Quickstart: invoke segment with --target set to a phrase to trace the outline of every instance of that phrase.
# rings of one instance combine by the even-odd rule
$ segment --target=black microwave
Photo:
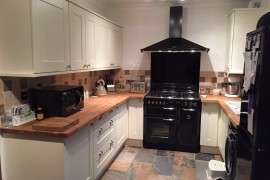
[[[84,91],[83,86],[72,86],[58,85],[56,86],[52,86],[44,87],[33,89],[29,89],[29,93],[30,105],[31,109],[36,111],[38,107],[42,107],[43,113],[46,118],[54,116],[65,117],[77,112],[82,108],[84,107]]]

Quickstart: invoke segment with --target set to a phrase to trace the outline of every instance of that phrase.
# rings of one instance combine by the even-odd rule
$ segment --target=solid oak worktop
[[[231,101],[240,102],[241,100],[241,98],[240,97],[236,98],[230,98],[220,95],[221,96],[209,95],[205,98],[201,97],[201,102],[204,103],[218,103],[225,113],[229,118],[230,122],[236,127],[239,125],[240,121],[240,116],[235,114],[229,107],[225,102],[226,101]]]
[[[64,138],[70,137],[81,129],[92,123],[106,113],[130,99],[143,99],[146,94],[134,93],[127,93],[129,92],[118,93],[108,93],[107,95],[99,97],[90,97],[84,100],[84,108],[78,112],[72,115],[67,116],[73,118],[79,118],[79,123],[71,127],[63,132],[57,132],[34,130],[32,129],[32,125],[38,122],[36,120],[21,126],[16,126],[9,128],[1,128],[1,132],[4,133],[25,134],[38,135],[44,135],[57,137]],[[225,112],[229,118],[230,122],[236,127],[239,125],[240,120],[240,116],[233,113],[233,111],[226,105],[225,101],[240,101],[240,98],[229,98],[224,96],[220,96],[208,95],[206,99],[202,97],[201,98],[202,103],[218,103]]]
[[[135,93],[129,93],[127,92],[123,93],[119,93],[113,92],[115,93],[108,93],[107,95],[98,97],[88,97],[90,98],[84,100],[84,108],[80,110],[80,111],[69,116],[67,117],[74,118],[79,118],[79,123],[62,132],[55,132],[35,130],[32,129],[32,125],[38,122],[36,120],[26,124],[19,126],[14,126],[10,128],[1,128],[1,132],[4,133],[26,134],[37,135],[44,135],[57,137],[64,138],[70,137],[81,129],[92,123],[97,119],[99,119],[102,115],[118,106],[127,101],[130,99],[144,99],[142,98],[146,95],[145,94]]]

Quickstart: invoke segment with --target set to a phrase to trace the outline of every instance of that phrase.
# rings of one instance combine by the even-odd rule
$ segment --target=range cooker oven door
[[[145,116],[144,127],[145,125],[144,140],[145,142],[162,143],[171,144],[175,144],[176,142],[176,119],[173,117],[157,117]]]
[[[176,131],[177,123],[176,119],[177,115],[177,108],[173,107],[152,106],[144,106],[144,140],[145,142],[158,143],[175,144],[176,142]]]

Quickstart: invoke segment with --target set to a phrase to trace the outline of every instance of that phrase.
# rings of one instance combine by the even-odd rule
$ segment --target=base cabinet
[[[89,159],[91,152],[91,148],[90,144],[91,140],[90,131],[90,126],[88,126],[70,138],[66,139],[47,137],[30,136],[13,134],[2,134],[1,151],[1,167],[3,180],[23,179],[32,180],[46,180],[50,179],[65,180],[72,180],[76,179],[81,180],[92,179],[91,164]]]
[[[128,118],[127,103],[121,105],[117,107],[116,108],[115,125],[116,132],[115,130],[116,149],[117,150],[119,150],[127,138],[127,133],[128,129],[126,128],[128,124]]]
[[[3,180],[23,179],[32,180],[46,180],[50,179],[65,180],[90,180],[99,179],[102,174],[116,155],[126,139],[126,126],[128,121],[127,102],[106,113],[93,122],[94,123],[82,129],[77,133],[69,138],[63,139],[64,138],[43,137],[26,135],[10,134],[6,133],[2,134],[0,148],[1,146],[1,164]]]
[[[228,117],[221,108],[220,113],[220,115],[218,127],[218,146],[223,159],[225,159],[225,148],[226,140],[228,133],[228,127],[229,121]]]
[[[129,122],[128,128],[129,132],[128,135],[129,137],[127,138],[132,139],[143,140],[143,100],[137,99],[131,99],[133,100],[129,100],[128,114]]]
[[[201,124],[200,144],[200,145],[207,146],[211,146],[215,147],[217,146],[218,132],[219,114],[219,109],[220,109],[218,104],[210,103],[203,103],[202,105]]]

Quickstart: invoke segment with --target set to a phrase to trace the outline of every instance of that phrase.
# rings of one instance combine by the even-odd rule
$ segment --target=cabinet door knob
[[[87,66],[88,65],[83,65],[83,68],[86,68]]]
[[[99,153],[99,157],[100,157],[104,154],[103,153],[101,150]]]
[[[114,142],[112,140],[110,143],[110,146],[113,146]]]
[[[114,112],[112,111],[114,110],[110,110],[110,113]]]
[[[90,64],[89,65],[88,63],[87,68],[90,68]]]
[[[66,68],[66,70],[71,70],[71,66],[69,64]]]
[[[99,134],[100,134],[104,131],[103,130],[101,127],[99,130]]]
[[[114,121],[112,120],[110,120],[110,125],[112,126]]]

